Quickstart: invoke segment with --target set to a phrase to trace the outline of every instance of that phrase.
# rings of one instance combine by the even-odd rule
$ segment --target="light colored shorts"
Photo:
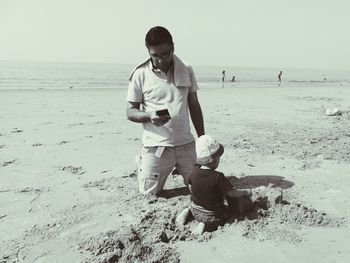
[[[186,185],[188,184],[188,180],[191,173],[192,169],[196,162],[195,143],[194,141],[184,145],[172,147],[164,147],[163,151],[160,147],[148,147],[142,146],[140,153],[136,158],[136,160],[139,187],[139,191],[144,194],[158,194],[163,188],[168,176],[175,167],[183,177]]]

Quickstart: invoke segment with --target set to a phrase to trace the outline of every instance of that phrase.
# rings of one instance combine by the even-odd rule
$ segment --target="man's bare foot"
[[[186,208],[178,214],[175,221],[176,225],[181,226],[185,225],[187,222],[188,217],[190,212],[190,209],[188,208]]]
[[[205,224],[201,222],[200,222],[192,232],[194,235],[202,235],[204,231],[205,227]]]

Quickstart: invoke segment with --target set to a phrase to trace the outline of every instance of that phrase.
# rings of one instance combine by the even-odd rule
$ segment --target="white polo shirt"
[[[182,74],[189,74],[190,86],[175,86],[174,67],[170,68],[167,75],[160,70],[154,69],[151,60],[149,60],[141,65],[133,72],[129,82],[127,101],[141,103],[141,111],[150,112],[167,108],[172,119],[163,126],[158,127],[150,122],[143,123],[144,130],[142,140],[144,146],[177,146],[186,144],[192,142],[194,138],[190,131],[190,127],[188,103],[188,94],[198,90],[198,85],[193,70],[190,66],[182,64],[185,68],[181,70]],[[176,78],[182,77],[177,75]],[[176,63],[175,58],[173,63]],[[179,83],[178,78],[176,83]]]

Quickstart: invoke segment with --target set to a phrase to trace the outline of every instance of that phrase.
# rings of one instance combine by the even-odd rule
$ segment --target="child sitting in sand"
[[[199,222],[198,226],[193,231],[194,234],[201,234],[205,231],[212,231],[217,229],[217,227],[224,224],[228,218],[228,207],[224,205],[224,197],[248,197],[248,200],[251,195],[251,190],[234,190],[232,185],[223,173],[215,170],[218,166],[222,155],[224,151],[224,147],[209,135],[201,135],[196,142],[197,165],[195,166],[189,179],[189,186],[191,193],[191,206],[183,210],[176,218],[176,222],[179,226],[185,224],[190,214]]]

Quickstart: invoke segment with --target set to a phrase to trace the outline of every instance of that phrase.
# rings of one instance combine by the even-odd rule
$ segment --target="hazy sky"
[[[350,69],[350,0],[171,0],[0,0],[0,60],[58,61],[77,62],[110,62],[135,64],[147,57],[147,52],[144,46],[144,36],[150,27],[160,25],[167,27],[173,35],[177,55],[194,65],[248,67],[309,68]]]

